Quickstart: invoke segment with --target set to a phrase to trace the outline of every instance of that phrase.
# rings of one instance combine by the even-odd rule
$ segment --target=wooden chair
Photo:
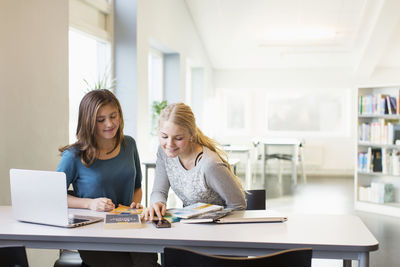
[[[310,248],[292,249],[279,252],[264,256],[254,257],[249,258],[245,257],[232,257],[216,256],[181,248],[171,247],[166,247],[164,250],[164,267],[184,267],[188,266],[195,267],[295,267],[311,267],[312,249]]]
[[[247,206],[246,210],[265,210],[266,208],[266,191],[263,189],[259,189],[261,190],[247,190],[246,195]]]
[[[24,246],[12,246],[8,247],[0,247],[0,266],[9,267],[16,267],[14,266],[23,267],[29,267],[26,251]]]

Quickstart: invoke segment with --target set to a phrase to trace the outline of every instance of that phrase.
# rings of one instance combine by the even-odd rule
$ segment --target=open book
[[[183,208],[179,208],[169,209],[166,211],[176,217],[187,219],[190,218],[206,213],[223,209],[223,206],[216,205],[204,203],[197,203],[190,205]]]

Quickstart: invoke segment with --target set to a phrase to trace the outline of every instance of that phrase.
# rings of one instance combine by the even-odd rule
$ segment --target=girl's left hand
[[[130,206],[130,208],[135,209],[142,209],[143,207],[144,206],[140,203],[132,202]]]

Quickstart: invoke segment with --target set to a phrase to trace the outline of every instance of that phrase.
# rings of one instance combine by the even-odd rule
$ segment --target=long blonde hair
[[[206,147],[212,151],[216,153],[223,163],[227,165],[230,172],[234,178],[235,182],[236,182],[244,195],[244,190],[242,185],[239,179],[233,172],[232,168],[227,159],[228,157],[225,151],[220,148],[220,144],[211,138],[207,136],[197,127],[195,117],[190,107],[182,103],[174,103],[169,105],[161,111],[159,122],[159,126],[162,122],[169,121],[179,126],[188,130],[190,135],[193,136],[192,142]]]
[[[95,137],[96,117],[99,109],[104,106],[110,104],[117,108],[119,119],[119,126],[115,138],[115,144],[112,150],[107,153],[113,152],[124,139],[123,129],[124,127],[124,121],[121,106],[118,100],[111,91],[104,89],[99,89],[97,90],[93,90],[86,94],[80,102],[79,111],[78,123],[76,132],[77,142],[60,148],[59,151],[62,152],[72,147],[76,148],[79,154],[81,161],[84,166],[89,167],[94,161],[98,152],[98,145]]]

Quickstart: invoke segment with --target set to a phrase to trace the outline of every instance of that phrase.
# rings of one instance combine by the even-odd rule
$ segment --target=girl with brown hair
[[[75,143],[65,146],[59,149],[62,154],[57,170],[66,174],[67,180],[67,189],[72,183],[75,196],[68,195],[68,207],[73,208],[80,208],[101,211],[110,211],[120,204],[138,208],[143,207],[140,203],[142,196],[141,181],[142,177],[139,157],[135,141],[132,137],[123,135],[124,120],[121,107],[117,98],[108,90],[102,89],[91,91],[84,96],[80,104],[77,130],[76,135],[77,139]],[[157,255],[153,253],[146,253],[94,251],[80,251],[79,252],[85,264],[92,267],[101,266],[157,266]]]

